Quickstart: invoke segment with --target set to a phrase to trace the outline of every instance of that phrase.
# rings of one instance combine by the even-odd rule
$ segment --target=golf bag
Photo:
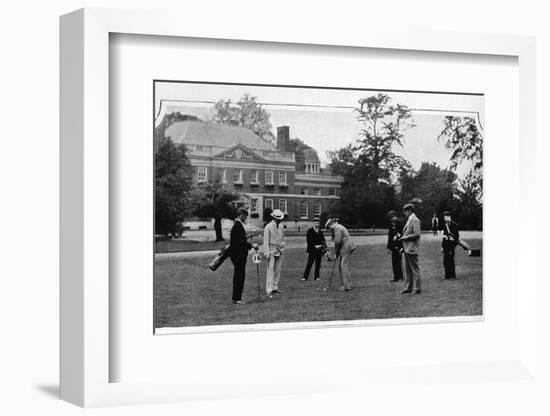
[[[229,256],[230,252],[230,244],[227,244],[227,245],[220,249],[217,254],[215,258],[209,263],[208,268],[213,271],[216,271],[223,263]]]
[[[217,254],[215,258],[209,263],[208,268],[213,271],[216,271],[230,255],[230,244],[227,244],[227,245],[220,249]],[[255,236],[254,232],[249,234],[246,234],[246,238],[249,239]]]

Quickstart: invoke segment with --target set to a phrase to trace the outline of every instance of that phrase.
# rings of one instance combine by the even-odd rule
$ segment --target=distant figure
[[[391,256],[392,263],[393,279],[389,282],[394,282],[403,281],[402,259],[403,243],[400,239],[403,233],[403,225],[399,220],[396,212],[392,210],[388,214],[390,221],[388,232],[387,249],[388,252]]]
[[[435,212],[431,220],[431,224],[433,233],[434,236],[438,235],[439,225],[439,220],[436,214]]]
[[[412,293],[414,287],[414,294],[421,294],[421,278],[419,264],[418,260],[421,230],[421,224],[419,219],[414,213],[414,208],[413,204],[409,203],[403,207],[403,211],[407,219],[407,221],[403,229],[403,234],[400,240],[403,242],[405,266],[406,284],[405,289],[400,293]]]
[[[257,244],[252,244],[248,242],[244,226],[248,216],[248,211],[242,207],[237,210],[237,216],[230,233],[230,257],[234,266],[232,299],[234,304],[245,304],[246,302],[241,299],[245,281],[246,263],[249,249],[258,249]]]
[[[445,211],[444,216],[443,237],[442,241],[443,261],[445,274],[442,280],[451,279],[456,279],[455,264],[455,248],[460,242],[460,238],[458,226],[455,222],[452,221],[450,211]]]
[[[271,214],[273,220],[267,224],[264,230],[264,235],[263,246],[264,254],[268,261],[266,281],[266,291],[269,298],[276,294],[280,293],[278,286],[280,278],[283,255],[283,251],[285,246],[284,237],[284,228],[281,223],[284,217],[283,211],[276,209]]]
[[[337,218],[329,219],[324,227],[330,228],[333,233],[333,238],[335,250],[335,261],[338,260],[341,284],[339,291],[348,291],[352,289],[352,285],[351,276],[349,268],[349,262],[351,254],[355,251],[355,246],[347,229],[343,225],[339,224]]]
[[[307,281],[309,278],[310,271],[313,264],[315,261],[314,280],[318,280],[319,279],[322,256],[326,248],[326,241],[323,233],[320,227],[320,219],[316,216],[313,221],[313,226],[308,229],[306,237],[308,258],[306,266],[302,280]]]

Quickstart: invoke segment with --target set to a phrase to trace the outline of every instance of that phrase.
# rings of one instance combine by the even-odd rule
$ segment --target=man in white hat
[[[268,261],[266,281],[266,291],[268,296],[271,297],[275,294],[280,293],[278,286],[281,271],[283,252],[285,246],[284,237],[284,228],[281,223],[284,218],[283,212],[276,208],[271,214],[273,220],[266,225],[264,229],[264,235],[263,246],[264,254]]]
[[[333,236],[336,260],[334,261],[338,261],[341,285],[338,291],[348,291],[352,289],[351,274],[349,268],[349,262],[351,254],[355,251],[355,246],[353,241],[350,236],[349,231],[342,225],[338,223],[338,218],[330,218],[325,225],[326,228],[330,228]]]

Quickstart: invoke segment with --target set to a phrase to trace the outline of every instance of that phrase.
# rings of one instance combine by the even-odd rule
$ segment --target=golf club
[[[333,265],[331,273],[329,278],[329,282],[328,287],[326,287],[322,290],[326,291],[330,289],[331,287],[332,280],[336,263],[336,261],[338,257],[335,257],[333,261]]]

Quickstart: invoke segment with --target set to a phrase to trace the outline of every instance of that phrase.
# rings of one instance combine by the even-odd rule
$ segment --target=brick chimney
[[[289,126],[281,126],[277,127],[277,150],[281,152],[284,152],[288,151],[289,147]]]

